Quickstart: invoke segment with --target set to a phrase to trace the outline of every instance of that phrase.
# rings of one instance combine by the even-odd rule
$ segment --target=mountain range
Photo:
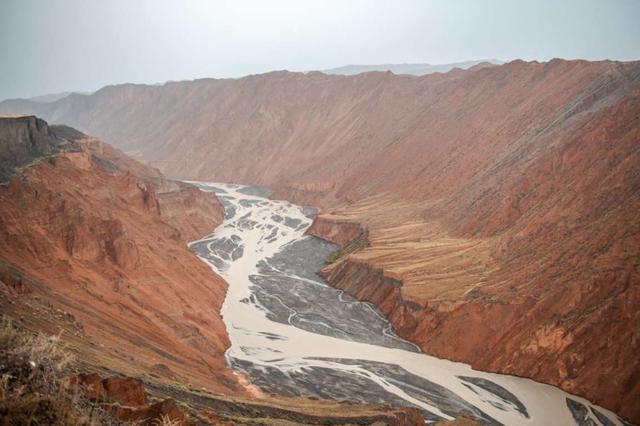
[[[359,65],[349,65],[328,69],[322,70],[323,73],[341,75],[352,75],[375,71],[384,72],[389,71],[395,74],[403,74],[420,76],[435,73],[446,73],[455,68],[462,69],[467,69],[473,67],[480,67],[503,64],[505,62],[495,59],[488,59],[486,60],[479,60],[458,62],[442,64],[415,63],[397,64]]]

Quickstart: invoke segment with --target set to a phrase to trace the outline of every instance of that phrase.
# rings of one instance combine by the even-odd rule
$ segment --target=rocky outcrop
[[[167,181],[158,169],[141,163],[131,158],[119,149],[115,148],[99,139],[79,133],[75,133],[73,137],[74,142],[79,146],[81,150],[89,155],[92,161],[108,172],[113,173],[121,172],[124,173],[129,173],[145,183],[153,185],[160,192],[175,189],[175,185]],[[64,133],[57,129],[64,128],[66,134],[70,133],[67,126],[55,126],[57,134]]]
[[[138,407],[143,407],[148,405],[148,401],[145,389],[140,381],[132,378],[126,378],[114,376],[102,379],[96,372],[91,374],[84,374],[71,378],[70,383],[74,386],[80,387],[85,395],[91,398],[105,400],[116,401],[125,406]]]
[[[82,374],[71,379],[71,385],[77,387],[88,398],[116,419],[129,423],[144,425],[153,425],[171,422],[172,425],[181,426],[192,424],[173,400],[168,399],[151,404],[148,400],[144,386],[139,380],[114,376],[103,379],[97,374]]]
[[[18,167],[27,165],[44,157],[50,156],[63,151],[75,149],[68,141],[56,135],[49,127],[45,121],[34,116],[0,116],[0,182],[4,182],[12,176]]]

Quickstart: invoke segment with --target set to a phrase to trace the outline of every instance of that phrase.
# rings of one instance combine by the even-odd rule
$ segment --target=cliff
[[[191,188],[159,197],[154,186],[143,181],[131,173],[154,174],[153,170],[141,165],[129,168],[120,153],[89,138],[65,142],[74,146],[73,152],[59,152],[56,156],[40,149],[41,157],[0,188],[0,257],[3,267],[3,292],[23,294],[26,300],[42,300],[73,318],[80,333],[108,353],[115,352],[130,358],[132,366],[145,366],[151,372],[153,365],[162,365],[174,375],[221,390],[243,392],[223,358],[229,342],[219,311],[226,292],[226,283],[188,250],[185,241],[197,233],[210,232],[221,222],[222,210],[219,204],[210,203],[211,197]],[[30,119],[1,119],[0,124],[17,130],[3,136],[23,146],[54,144],[58,141],[42,120]],[[192,206],[183,213],[180,203]],[[117,169],[108,164],[120,164]]]
[[[365,231],[360,224],[334,216],[324,215],[315,217],[310,227],[307,229],[306,234],[316,236],[332,242],[341,246],[344,246],[351,241],[356,239],[365,233]]]
[[[56,135],[49,127],[45,121],[34,116],[0,116],[0,182],[5,182],[13,176],[18,168],[25,166],[44,157],[50,156],[64,151],[73,150],[73,146],[66,140]]]

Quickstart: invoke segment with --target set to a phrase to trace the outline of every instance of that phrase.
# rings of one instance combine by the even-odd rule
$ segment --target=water
[[[622,425],[621,420],[613,413],[554,387],[515,377],[474,371],[469,365],[439,359],[423,354],[417,346],[398,337],[379,310],[371,304],[360,302],[329,285],[316,274],[322,267],[327,256],[338,247],[330,243],[303,233],[312,222],[305,214],[310,210],[284,201],[269,200],[267,189],[227,184],[211,184],[193,182],[203,190],[215,192],[225,207],[225,221],[211,234],[190,244],[190,248],[230,284],[221,312],[232,344],[227,354],[228,363],[266,393],[284,396],[303,396],[368,403],[387,403],[393,405],[419,407],[427,423],[467,414],[492,425]]]

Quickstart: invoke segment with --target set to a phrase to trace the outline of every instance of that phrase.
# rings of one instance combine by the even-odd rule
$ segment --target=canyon
[[[272,197],[322,209],[307,232],[343,246],[321,273],[331,285],[380,308],[401,338],[414,342],[427,354],[467,363],[476,369],[532,378],[584,397],[635,422],[640,422],[640,370],[636,356],[640,349],[640,317],[635,307],[640,300],[640,174],[640,62],[597,62],[553,60],[545,63],[517,61],[497,66],[477,67],[417,77],[374,72],[348,76],[276,72],[237,79],[175,82],[157,86],[131,85],[110,86],[90,95],[73,94],[48,104],[19,100],[0,102],[0,112],[36,114],[54,123],[64,123],[101,138],[173,178],[259,185],[274,188]],[[145,212],[155,228],[167,232],[159,244],[179,260],[189,252],[163,246],[163,241],[187,241],[210,232],[222,219],[222,211],[199,191],[162,178],[157,170],[139,164],[141,180],[182,189],[177,193],[158,194],[129,174],[112,176],[92,162],[91,144],[85,143],[78,153],[64,153],[24,172],[25,180],[13,179],[3,191],[3,231],[2,257],[10,263],[34,262],[35,280],[45,279],[44,264],[68,279],[70,267],[86,280],[75,284],[90,290],[89,281],[110,287],[117,276],[140,281],[134,292],[144,292],[145,283],[138,268],[148,258],[130,245],[131,234],[144,241],[144,236],[104,216],[79,220],[64,202],[91,203],[64,186],[63,176],[71,169],[73,181],[85,182],[128,217]],[[226,284],[217,276],[218,287],[200,288],[198,276],[212,273],[191,256],[185,286],[211,296],[191,307],[196,313],[187,330],[171,330],[171,316],[143,333],[155,347],[162,344],[158,334],[174,336],[182,355],[194,363],[182,368],[161,356],[162,364],[191,381],[215,369],[215,383],[201,383],[213,389],[243,391],[222,358],[197,364],[199,350],[222,354],[229,344],[220,319],[215,313],[202,317],[200,306],[222,307]],[[20,227],[21,206],[28,205],[37,224],[61,210],[67,217],[37,233]],[[60,299],[93,332],[126,348],[130,343]],[[163,296],[141,293],[142,299],[158,297],[158,311],[172,311],[162,300],[181,300],[177,292]],[[117,269],[108,283],[82,268],[106,268]],[[35,256],[43,242],[58,246],[48,261]],[[158,264],[158,274],[176,280],[176,271]],[[55,203],[45,190],[50,184],[63,198]],[[120,203],[103,188],[112,186],[124,195]],[[98,233],[104,241],[104,247],[86,237]],[[65,222],[78,223],[69,234]],[[118,317],[103,307],[105,317]]]
[[[77,367],[82,374],[76,379],[99,404],[118,419],[156,424],[164,414],[180,424],[193,424],[194,419],[213,424],[265,422],[313,423],[358,423],[419,424],[421,417],[415,409],[376,404],[358,405],[298,398],[255,398],[253,389],[228,365],[225,354],[231,345],[220,313],[228,284],[190,251],[186,242],[206,234],[222,223],[225,211],[215,196],[183,182],[167,180],[158,170],[138,163],[104,142],[65,126],[51,126],[35,116],[0,117],[0,172],[7,178],[0,187],[0,313],[27,331],[59,336],[77,361]],[[154,400],[147,403],[147,392]]]
[[[310,209],[265,197],[267,190],[238,184],[196,183],[204,191],[214,191],[225,207],[225,221],[213,233],[190,244],[191,249],[214,268],[229,284],[229,290],[221,311],[231,340],[227,358],[231,366],[242,373],[262,391],[272,395],[301,396],[372,404],[383,401],[398,406],[408,405],[419,409],[427,423],[450,421],[466,416],[488,425],[535,424],[616,424],[619,419],[613,414],[584,400],[549,386],[518,378],[474,371],[469,366],[427,356],[415,345],[398,337],[384,316],[371,304],[361,302],[330,286],[316,275],[328,256],[337,247],[326,241],[304,234],[311,223]],[[361,284],[357,275],[349,280],[356,285]]]

